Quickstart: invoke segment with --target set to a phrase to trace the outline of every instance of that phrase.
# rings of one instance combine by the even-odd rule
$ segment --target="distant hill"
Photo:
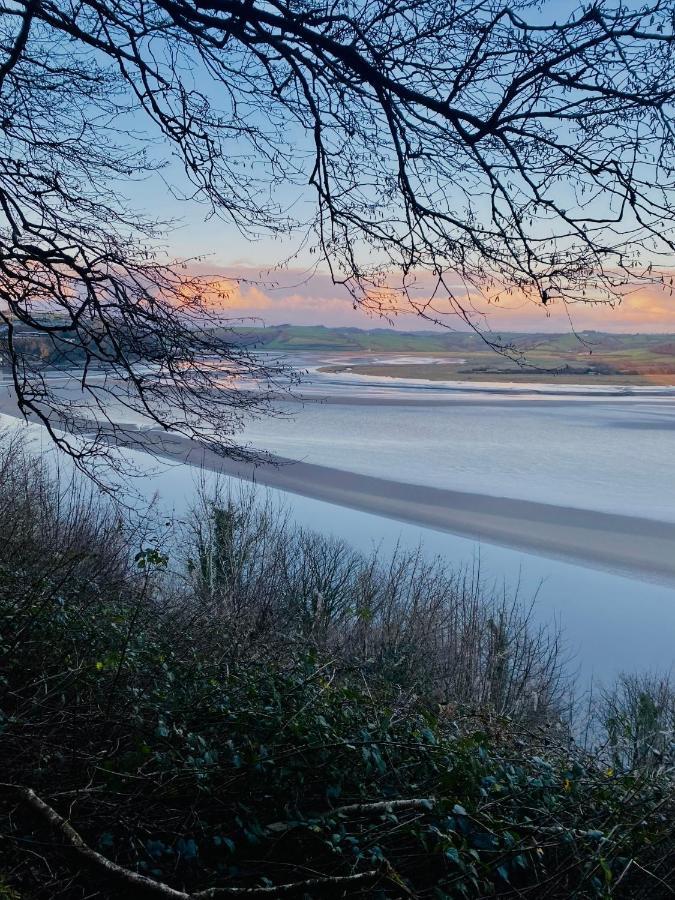
[[[383,375],[407,378],[488,380],[502,377],[531,379],[533,372],[556,373],[562,380],[604,380],[610,383],[646,383],[675,384],[675,334],[622,334],[587,331],[579,334],[507,333],[485,335],[495,345],[517,351],[510,354],[497,354],[481,336],[472,332],[439,331],[400,331],[389,328],[364,329],[353,327],[342,328],[285,324],[271,327],[241,327],[233,331],[214,329],[214,333],[229,341],[255,349],[289,355],[310,352],[354,354],[362,359],[330,361],[331,371],[349,370],[355,374]],[[48,366],[78,366],[84,362],[84,350],[68,340],[68,332],[57,335],[38,332],[15,323],[14,343],[23,354]],[[429,356],[429,360],[378,360],[376,356],[385,354]],[[8,364],[7,336],[0,329],[0,369]]]
[[[314,326],[283,325],[264,328],[244,328],[227,337],[257,349],[289,354],[316,351],[326,353],[354,354],[355,359],[327,361],[325,371],[338,373],[432,380],[493,380],[507,377],[509,381],[550,380],[553,375],[562,382],[585,383],[675,385],[675,336],[667,334],[621,334],[587,331],[579,334],[513,333],[491,334],[488,339],[498,346],[515,352],[498,354],[479,334],[448,331],[407,332],[384,328],[367,329]],[[377,359],[384,354],[419,355],[419,360]]]
[[[280,325],[267,327],[237,329],[237,338],[260,349],[287,351],[354,351],[439,353],[463,351],[468,353],[487,350],[486,342],[478,335],[472,332],[436,331],[399,331],[387,328],[362,329],[353,327],[337,328],[320,326]],[[578,334],[512,333],[490,334],[488,339],[504,346],[511,346],[526,351],[548,352],[555,355],[642,350],[661,355],[675,355],[675,335],[663,334],[622,334],[588,331]]]

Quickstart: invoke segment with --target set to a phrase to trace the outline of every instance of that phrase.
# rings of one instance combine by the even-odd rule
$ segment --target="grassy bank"
[[[542,360],[537,366],[531,358],[530,364],[521,366],[507,363],[496,367],[488,352],[484,354],[475,353],[461,365],[445,363],[442,357],[435,363],[416,363],[404,364],[361,361],[362,362],[323,366],[318,371],[331,374],[347,374],[371,377],[382,377],[413,380],[487,383],[500,382],[529,384],[534,383],[562,385],[653,386],[675,386],[675,364],[669,362],[662,365],[637,365],[626,362],[600,366],[569,365],[558,360]]]
[[[232,330],[214,330],[213,336],[251,350],[288,354],[321,353],[328,358],[325,372],[431,380],[553,382],[562,384],[653,385],[675,385],[675,336],[670,334],[614,334],[589,331],[578,334],[512,333],[478,335],[472,332],[456,332],[448,330],[406,332],[388,328],[363,329],[316,326],[283,325],[263,327],[238,327]],[[55,336],[38,333],[15,322],[14,341],[28,360],[46,369],[82,366],[86,353],[70,340],[68,331]],[[10,357],[0,328],[0,371]],[[51,316],[51,322],[59,321],[58,316]],[[409,359],[396,359],[400,354]]]
[[[190,519],[159,546],[106,502],[77,484],[58,484],[15,444],[0,453],[0,781],[0,898],[357,896],[387,897],[671,897],[675,803],[672,758],[673,694],[666,680],[627,678],[597,704],[592,751],[574,742],[558,636],[533,627],[527,603],[488,591],[477,573],[455,573],[441,561],[401,550],[387,558],[363,554],[348,545],[298,528],[264,498],[213,494],[200,498]]]

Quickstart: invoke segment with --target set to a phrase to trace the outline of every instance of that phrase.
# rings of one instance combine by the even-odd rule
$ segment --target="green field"
[[[259,350],[291,355],[311,352],[324,354],[326,371],[429,380],[496,380],[525,381],[558,379],[562,382],[586,382],[617,384],[675,384],[675,334],[615,334],[592,332],[558,334],[526,333],[479,334],[446,330],[405,332],[387,328],[362,329],[315,326],[283,325],[263,328],[215,329],[214,334],[225,341]],[[63,339],[67,334],[56,338],[17,325],[13,340],[21,352],[48,365],[79,365],[84,359],[84,350]],[[0,367],[7,362],[0,333]],[[408,357],[401,361],[391,358],[396,355]]]
[[[246,329],[237,333],[237,338],[257,348],[288,353],[320,351],[338,354],[344,358],[324,367],[324,371],[431,380],[497,380],[505,377],[512,381],[549,380],[553,378],[562,382],[592,381],[596,383],[675,384],[675,334],[612,334],[596,332],[584,332],[580,334],[529,334],[521,333],[481,336],[474,333],[444,331],[426,332],[401,332],[390,329],[327,328],[320,326],[287,326]],[[386,354],[403,354],[414,359],[391,363],[386,361]],[[425,358],[418,363],[414,361],[415,354]],[[453,362],[459,355],[461,363]]]

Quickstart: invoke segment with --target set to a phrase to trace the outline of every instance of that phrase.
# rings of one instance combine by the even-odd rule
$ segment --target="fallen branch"
[[[353,804],[337,807],[323,814],[320,818],[328,818],[336,815],[349,816],[367,815],[383,813],[391,813],[409,811],[431,810],[437,802],[433,796],[426,798],[416,798]]]
[[[189,895],[190,900],[216,900],[229,897],[254,898],[269,898],[299,896],[315,891],[324,895],[337,892],[342,893],[353,890],[361,890],[372,886],[387,875],[387,868],[383,868],[349,876],[328,876],[315,878],[283,885],[253,888],[212,888]]]
[[[189,900],[189,895],[184,892],[176,890],[165,884],[124,868],[113,862],[87,845],[77,831],[55,810],[41,799],[31,788],[17,785],[4,784],[0,785],[22,801],[36,817],[55,830],[75,853],[80,858],[104,874],[144,895],[161,897],[170,900]]]
[[[218,900],[222,898],[272,898],[300,896],[312,891],[322,894],[364,889],[373,885],[387,874],[388,867],[347,876],[325,876],[282,885],[246,888],[242,887],[214,887],[193,893],[187,893],[118,865],[90,847],[68,821],[44,801],[29,787],[1,783],[0,786],[26,805],[35,816],[57,832],[72,851],[85,862],[136,895],[163,898],[167,900]]]

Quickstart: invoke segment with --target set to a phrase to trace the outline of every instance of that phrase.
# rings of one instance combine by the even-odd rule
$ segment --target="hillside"
[[[346,369],[355,374],[438,380],[489,380],[505,376],[512,380],[531,380],[556,374],[558,378],[578,381],[587,378],[608,383],[675,384],[675,334],[615,334],[596,332],[583,332],[579,334],[507,333],[482,336],[472,332],[438,331],[399,331],[389,328],[362,329],[353,327],[335,328],[320,326],[281,325],[268,327],[214,330],[214,335],[228,342],[240,344],[253,350],[293,355],[302,353],[347,354],[358,358],[325,360],[331,371],[340,372]],[[15,325],[14,341],[28,358],[45,366],[80,366],[85,355],[82,347],[72,345],[67,331],[57,336]],[[396,360],[379,358],[386,354],[419,355],[425,359]],[[3,347],[4,335],[0,332],[0,366],[7,363],[9,355]]]
[[[431,380],[491,380],[506,377],[513,381],[549,380],[553,374],[559,381],[582,382],[588,380],[610,384],[675,384],[675,336],[667,334],[614,334],[595,332],[556,334],[518,333],[491,335],[492,347],[478,334],[446,331],[434,332],[400,332],[390,329],[327,328],[320,326],[283,326],[237,331],[237,338],[257,349],[287,353],[322,352],[332,354],[349,354],[348,358],[327,361],[325,371],[338,373],[347,371],[352,374]],[[382,359],[383,354],[420,355],[420,359]]]
[[[335,328],[319,326],[281,325],[265,327],[236,329],[237,336],[261,348],[273,350],[402,352],[441,353],[452,351],[482,351],[489,349],[488,340],[496,345],[526,351],[547,352],[553,354],[612,352],[641,352],[675,356],[675,334],[615,334],[591,331],[578,334],[514,333],[486,334],[484,338],[473,332],[437,331],[399,331],[388,328],[361,329],[353,327]]]

